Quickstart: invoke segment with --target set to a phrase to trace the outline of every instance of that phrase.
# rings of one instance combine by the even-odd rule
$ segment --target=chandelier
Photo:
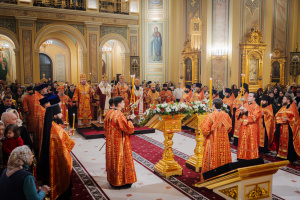
[[[103,54],[104,53],[108,53],[112,51],[112,48],[107,46],[104,46],[102,49]]]

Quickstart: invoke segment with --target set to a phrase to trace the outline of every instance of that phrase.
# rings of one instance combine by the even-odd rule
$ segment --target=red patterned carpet
[[[89,193],[86,189],[83,183],[78,176],[74,171],[73,169],[72,172],[71,177],[73,185],[72,194],[71,200],[93,200],[93,199]]]

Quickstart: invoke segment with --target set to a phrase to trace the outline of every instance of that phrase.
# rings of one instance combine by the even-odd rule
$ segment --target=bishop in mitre
[[[97,89],[96,94],[97,92],[97,104],[99,105],[99,109],[100,113],[98,115],[98,119],[99,123],[104,123],[104,117],[106,113],[109,109],[109,101],[111,98],[111,89],[112,89],[110,84],[108,84],[108,78],[106,74],[102,75],[102,80],[98,86]]]

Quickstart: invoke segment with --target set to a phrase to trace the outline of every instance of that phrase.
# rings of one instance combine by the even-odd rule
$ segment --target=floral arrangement
[[[208,100],[204,100],[202,101],[195,101],[188,103],[182,103],[174,102],[159,104],[155,105],[151,105],[149,109],[148,108],[142,117],[141,117],[139,126],[144,126],[153,116],[157,114],[160,115],[173,115],[180,114],[191,115],[196,113],[201,114],[203,114],[209,111],[208,102]]]

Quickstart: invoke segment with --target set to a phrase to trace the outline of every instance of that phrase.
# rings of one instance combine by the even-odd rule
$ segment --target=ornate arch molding
[[[54,32],[60,31],[64,31],[71,34],[73,36],[78,40],[83,50],[83,52],[87,52],[87,46],[85,40],[85,39],[79,31],[73,27],[68,25],[59,25],[51,24],[42,28],[37,36],[35,40],[34,47],[35,50],[38,50],[41,43],[42,38],[47,34]]]
[[[7,36],[10,40],[11,39],[15,46],[14,52],[15,50],[15,52],[18,51],[19,53],[20,47],[18,40],[13,32],[9,31],[9,30],[4,28],[0,28],[0,34]]]
[[[122,49],[122,50],[125,54],[129,54],[130,52],[130,50],[126,39],[123,37],[117,34],[112,34],[114,33],[106,35],[105,36],[101,38],[99,48],[99,52],[102,52],[102,48],[106,42],[108,42],[110,40],[114,40],[118,43],[123,45],[120,45]]]

